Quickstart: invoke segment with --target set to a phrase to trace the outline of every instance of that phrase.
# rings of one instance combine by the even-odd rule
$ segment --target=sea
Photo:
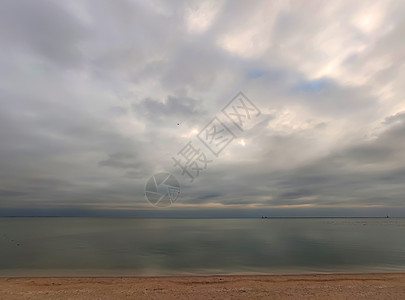
[[[247,274],[345,273],[378,272],[405,272],[405,218],[302,218],[182,219],[77,218],[45,217],[41,218],[0,218],[0,276],[133,276]]]

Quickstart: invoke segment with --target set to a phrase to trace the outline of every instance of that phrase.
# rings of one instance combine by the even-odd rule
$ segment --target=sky
[[[0,216],[139,216],[144,217],[269,216],[405,216],[405,1],[128,1],[57,1],[3,0],[0,6]],[[160,171],[173,174],[180,184],[180,195],[170,207],[156,208],[145,198],[145,186],[149,178]],[[256,108],[248,126],[241,131],[222,110],[241,91]],[[198,139],[206,137],[203,129],[215,118],[232,133],[232,140],[217,156]],[[192,181],[173,160],[189,142],[208,161]]]

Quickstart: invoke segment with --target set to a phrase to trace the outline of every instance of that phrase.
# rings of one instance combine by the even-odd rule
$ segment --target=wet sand
[[[384,273],[382,274],[317,274],[295,275],[252,275],[184,276],[150,277],[52,277],[0,278],[0,299],[140,299],[294,299],[405,299],[405,273]]]

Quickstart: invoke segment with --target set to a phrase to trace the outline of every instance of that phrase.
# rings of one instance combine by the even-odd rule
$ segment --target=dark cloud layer
[[[97,1],[70,2],[7,0],[0,3],[0,197],[0,215],[58,215],[203,217],[208,216],[306,215],[405,215],[405,155],[405,73],[404,63],[405,5],[400,2],[310,2],[303,4],[280,1],[197,1]],[[196,135],[216,115],[235,133],[236,139],[216,158],[201,143],[197,144],[213,160],[192,184],[174,165],[172,159],[188,141],[197,142]],[[164,210],[153,210],[144,197],[145,181],[158,170],[174,173],[181,183],[181,196],[174,207]],[[221,110],[241,89],[260,109],[262,114],[256,125],[242,132],[221,114]]]

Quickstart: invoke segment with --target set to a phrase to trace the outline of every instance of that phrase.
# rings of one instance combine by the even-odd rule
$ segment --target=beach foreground
[[[405,273],[385,273],[383,274],[317,274],[295,275],[236,275],[214,276],[181,276],[159,277],[48,277],[0,278],[0,299],[238,299],[255,298],[280,299],[405,299]]]

